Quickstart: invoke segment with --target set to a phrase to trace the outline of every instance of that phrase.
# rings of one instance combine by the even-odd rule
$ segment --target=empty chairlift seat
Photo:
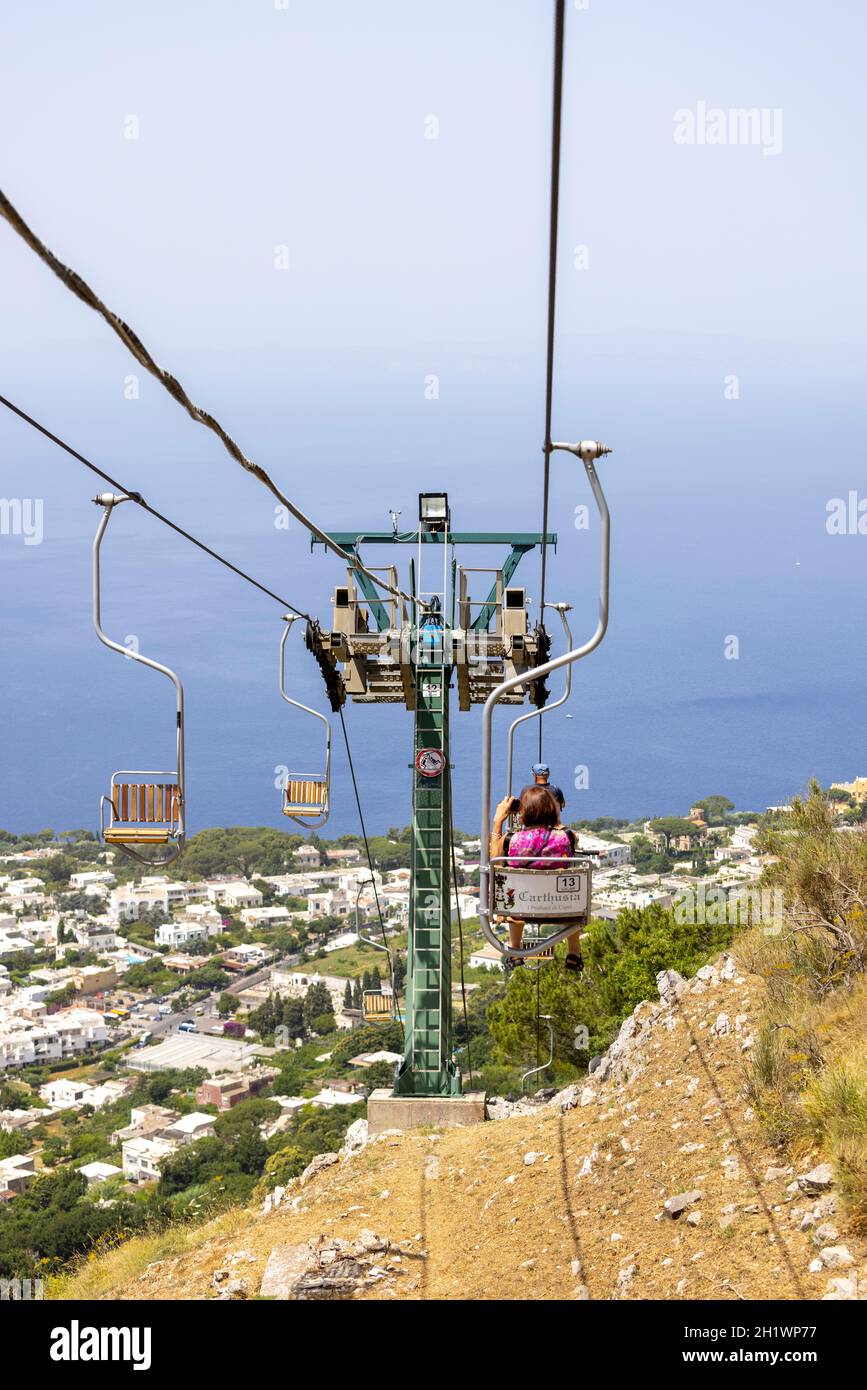
[[[177,783],[166,781],[134,781],[122,780],[132,775],[164,778],[172,775],[165,773],[141,774],[118,773],[113,777],[109,796],[103,799],[103,811],[108,813],[108,823],[103,822],[102,835],[104,843],[122,845],[165,845],[177,837],[180,825],[180,795]]]
[[[144,864],[165,868],[181,854],[185,840],[185,816],[184,693],[180,680],[170,668],[114,641],[103,630],[101,616],[100,549],[110,519],[118,506],[130,500],[130,496],[105,493],[92,500],[103,509],[92,549],[93,625],[99,640],[111,650],[163,676],[172,683],[175,694],[175,716],[176,768],[172,771],[119,771],[112,774],[109,793],[100,799],[100,831],[104,843],[117,846],[122,852]],[[153,858],[139,852],[150,847],[165,847],[165,854]]]
[[[369,990],[363,992],[363,1017],[365,1022],[374,1023],[382,1023],[391,1022],[394,1015],[392,994],[381,991]]]
[[[326,819],[328,812],[328,785],[325,777],[299,777],[290,775],[286,778],[282,810],[284,815],[299,819]]]
[[[296,617],[285,613],[279,651],[279,685],[281,697],[286,703],[318,721],[323,726],[324,740],[324,771],[320,774],[303,774],[288,772],[283,786],[282,813],[308,829],[317,829],[325,824],[329,818],[330,804],[331,732],[329,718],[289,696],[285,688],[285,653],[286,643]]]

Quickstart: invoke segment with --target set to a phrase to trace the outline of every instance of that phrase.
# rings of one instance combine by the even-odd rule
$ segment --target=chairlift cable
[[[467,1074],[472,1080],[472,1071],[465,977],[464,943],[462,917],[459,903],[454,835],[451,766],[447,763],[449,806],[449,832],[452,874],[455,893],[456,912],[459,936],[461,989],[467,1063]]]
[[[117,335],[131,354],[166,390],[186,411],[194,421],[207,427],[220,439],[230,456],[267,488],[298,521],[353,569],[361,573],[392,596],[411,602],[410,595],[392,586],[373,571],[367,569],[358,558],[345,550],[300,510],[282,491],[263,467],[250,460],[216,418],[196,405],[176,378],[159,366],[138,336],[123,320],[106,306],[80,275],[58,259],[54,254],[35,234],[0,189],[0,213],[16,233],[53,272],[70,291],[101,316]]]
[[[313,621],[309,614],[299,609],[271,590],[146,502],[140,493],[127,488],[43,425],[5,397],[0,394],[0,403],[113,487],[118,492],[126,496],[155,518],[265,594],[307,621]]]
[[[384,947],[388,961],[395,1018],[401,1030],[402,1044],[404,1040],[403,1025],[397,1015],[397,994],[391,950],[388,944],[384,921],[375,880],[374,866],[365,825],[362,804],[350,747],[349,739],[342,706],[338,709],[348,763],[369,870]]]
[[[564,14],[565,0],[556,0],[552,117],[548,285],[544,457],[540,595],[539,622],[544,632],[544,612],[546,593],[547,563],[547,541],[549,500],[553,387],[559,202],[563,70],[564,54]],[[538,734],[539,761],[542,759],[543,720],[539,720]]]

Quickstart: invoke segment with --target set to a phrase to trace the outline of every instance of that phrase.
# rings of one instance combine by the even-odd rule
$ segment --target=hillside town
[[[361,987],[391,995],[385,951],[400,969],[408,919],[410,867],[369,867],[360,844],[332,845],[293,838],[282,873],[214,873],[186,878],[140,872],[92,839],[67,838],[7,846],[0,860],[0,1074],[27,1079],[28,1094],[3,1085],[0,1134],[7,1137],[0,1164],[0,1201],[9,1202],[48,1167],[43,1137],[74,1115],[90,1117],[127,1101],[130,1118],[107,1135],[110,1156],[83,1162],[77,1170],[90,1187],[114,1179],[133,1186],[157,1182],[165,1160],[202,1139],[213,1138],[219,1116],[266,1093],[277,1105],[259,1130],[266,1141],[281,1133],[305,1106],[329,1112],[357,1106],[367,1098],[366,1072],[387,1077],[401,1056],[390,1047],[362,1046],[341,1074],[328,1076],[328,1051],[297,1093],[274,1094],[280,1049],[315,1045],[317,1027],[299,1027],[287,1042],[261,1021],[275,999],[302,1012],[313,995],[337,1035],[365,1027]],[[593,861],[593,918],[614,921],[625,909],[668,908],[705,889],[736,895],[757,885],[771,858],[758,847],[760,817],[733,817],[726,798],[710,798],[681,817],[658,818],[576,831],[579,852]],[[455,845],[458,885],[452,896],[452,915],[466,930],[467,991],[502,966],[502,958],[478,933],[478,841],[462,836]],[[145,1081],[164,1075],[187,1078],[183,1104],[139,1101]],[[836,789],[841,832],[865,802],[867,778]],[[764,816],[783,818],[788,808],[773,807]],[[103,1057],[111,1058],[110,1072],[99,1069]],[[70,871],[59,883],[60,859]]]

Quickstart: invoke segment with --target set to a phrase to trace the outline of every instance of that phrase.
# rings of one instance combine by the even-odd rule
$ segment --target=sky
[[[540,522],[553,5],[544,0],[289,0],[7,4],[0,20],[0,185],[33,229],[131,325],[155,355],[323,527],[387,527],[390,506],[413,522],[418,490],[447,488],[461,529],[534,529]],[[860,727],[867,675],[861,634],[865,536],[827,534],[827,504],[864,488],[865,247],[865,10],[855,3],[589,3],[567,3],[554,436],[603,438],[615,451],[601,469],[615,520],[611,635],[577,680],[573,721],[550,720],[560,766],[591,766],[586,814],[685,809],[683,800],[714,790],[773,803],[801,788],[813,772],[827,780],[864,773]],[[100,648],[88,625],[93,479],[6,412],[0,420],[0,498],[42,500],[42,543],[0,533],[5,771],[0,789],[0,825],[90,824],[106,772],[163,732],[166,713],[147,677]],[[135,364],[110,332],[0,223],[0,391],[288,599],[326,618],[340,563],[310,549],[299,525],[276,529],[273,500]],[[279,609],[130,508],[115,523],[106,624],[180,667],[191,683],[191,816],[196,824],[273,818],[273,767],[292,757],[276,744],[308,737],[274,708]],[[594,627],[597,534],[574,529],[575,508],[590,501],[581,474],[564,454],[554,462],[550,523],[560,537],[548,594],[572,600],[576,635]],[[383,825],[406,820],[408,715],[349,710],[369,799]],[[478,817],[478,719],[455,716],[457,800],[467,827]],[[754,141],[712,144],[714,112],[759,111]],[[298,697],[321,701],[316,669],[298,653]],[[354,829],[351,805],[335,815],[336,830]],[[538,601],[538,567],[522,576]],[[739,659],[724,656],[729,636],[739,637]]]

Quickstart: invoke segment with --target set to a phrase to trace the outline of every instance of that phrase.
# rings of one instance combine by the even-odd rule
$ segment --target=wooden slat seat
[[[134,827],[115,826],[106,828],[103,837],[106,843],[161,844],[167,843],[171,836],[171,832],[167,829],[144,827]]]
[[[363,995],[363,1014],[365,1022],[389,1022],[392,1018],[392,996],[376,991],[365,991]]]
[[[284,792],[283,813],[296,818],[320,818],[327,802],[327,785],[324,780],[312,779],[291,778],[286,781]]]
[[[143,783],[115,782],[112,787],[109,803],[111,808],[111,824],[104,829],[103,837],[106,842],[121,844],[165,844],[175,835],[179,816],[179,789],[175,783]]]

